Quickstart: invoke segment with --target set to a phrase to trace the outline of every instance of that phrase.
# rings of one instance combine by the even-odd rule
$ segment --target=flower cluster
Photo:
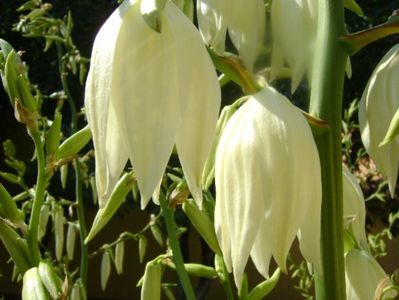
[[[142,199],[141,206],[145,207],[151,196],[158,187],[175,143],[191,194],[201,204],[202,194],[201,185],[203,168],[213,141],[220,104],[220,91],[215,70],[203,44],[200,34],[187,17],[169,0],[166,4],[162,18],[162,33],[155,32],[145,23],[140,13],[140,0],[126,0],[108,19],[98,33],[94,43],[90,70],[87,81],[85,102],[88,121],[92,132],[96,156],[96,176],[100,205],[104,206],[129,157],[136,175]]]

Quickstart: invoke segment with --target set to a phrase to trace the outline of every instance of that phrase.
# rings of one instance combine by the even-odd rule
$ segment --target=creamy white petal
[[[215,223],[217,235],[228,266],[233,269],[236,285],[240,286],[249,252],[260,273],[267,277],[270,258],[272,254],[281,269],[285,269],[287,253],[299,229],[306,221],[307,213],[320,211],[321,193],[320,167],[317,150],[310,129],[300,111],[283,96],[272,88],[268,87],[252,97],[231,117],[224,130],[217,150],[215,171],[216,193]],[[319,257],[319,245],[320,217],[318,221],[309,225],[305,239],[312,244],[305,247],[316,247],[306,252],[311,262],[316,264]],[[316,221],[313,216],[308,219]]]
[[[168,2],[165,7],[162,23],[162,33],[160,34],[150,29],[141,17],[138,5],[133,5],[126,15],[123,23],[120,29],[115,52],[112,87],[111,90],[113,102],[118,115],[119,125],[127,144],[127,150],[137,177],[138,183],[142,198],[142,207],[145,207],[156,188],[164,172],[175,142],[176,132],[186,105],[186,98],[182,98],[187,94],[184,80],[182,83],[184,68],[190,65],[191,56],[184,50],[190,50],[190,45],[196,37],[190,34],[183,34],[178,36],[173,32],[177,27],[186,25],[187,20],[173,3]],[[182,28],[179,33],[186,30]]]
[[[220,140],[216,155],[215,174],[216,193],[215,222],[217,236],[227,264],[234,272],[235,284],[239,287],[242,280],[242,275],[258,230],[268,203],[265,186],[266,179],[262,177],[263,162],[258,159],[261,154],[255,144],[263,142],[258,135],[263,131],[259,126],[259,120],[256,116],[256,111],[260,106],[254,101],[249,100],[231,117],[224,130]]]
[[[271,19],[272,30],[274,43],[278,44],[283,56],[292,70],[292,91],[295,91],[306,71],[310,75],[312,65],[313,47],[316,34],[317,24],[317,9],[318,5],[316,0],[276,0],[272,2]]]
[[[225,42],[227,30],[226,14],[226,10],[229,4],[224,0],[197,0],[197,16],[199,29],[205,43],[212,46],[215,51],[220,55],[223,55],[225,47]]]
[[[387,275],[375,259],[366,251],[355,249],[353,249],[345,255],[346,280],[347,292],[347,300],[375,300],[375,292],[381,281],[385,279]]]
[[[230,5],[229,10],[227,13],[228,30],[232,41],[244,63],[247,68],[252,71],[260,50],[265,38],[265,8],[263,0],[231,0],[229,4]]]
[[[118,142],[122,139],[113,119],[113,115],[110,100],[111,77],[113,66],[112,62],[115,49],[115,43],[118,35],[118,31],[122,23],[121,15],[125,14],[129,6],[128,2],[124,2],[109,18],[102,27],[98,33],[94,42],[90,68],[87,80],[85,94],[85,104],[88,122],[92,133],[95,150],[96,172],[96,181],[100,202],[100,206],[104,205],[119,177],[127,158],[123,146]]]
[[[199,33],[193,24],[182,15],[180,23],[171,22],[172,30],[176,40],[182,37],[187,37],[182,46],[178,50],[182,52],[179,54],[181,69],[180,84],[184,86],[184,90],[180,96],[185,102],[186,109],[183,114],[181,122],[177,130],[176,141],[177,152],[190,190],[200,208],[202,204],[202,190],[201,186],[203,169],[211,148],[215,134],[218,115],[220,107],[221,93],[216,72],[202,41]],[[173,10],[167,10],[165,13],[170,19],[177,18],[174,14],[180,13]],[[185,60],[180,59],[184,56]]]
[[[359,104],[359,122],[363,144],[369,154],[376,164],[378,169],[382,171],[387,177],[391,196],[394,194],[396,184],[399,161],[399,137],[389,143],[381,147],[378,146],[383,139],[389,127],[390,122],[394,114],[399,107],[399,100],[398,95],[399,91],[397,83],[397,79],[399,75],[399,45],[396,45],[384,56],[372,74]]]
[[[355,176],[351,174],[349,170],[345,167],[343,167],[343,199],[344,217],[344,221],[348,221],[347,227],[351,228],[353,234],[356,239],[356,241],[364,250],[368,250],[367,238],[365,230],[366,214],[365,202],[363,194],[358,182]]]
[[[274,232],[273,231],[273,226],[269,226],[271,225],[266,222],[266,215],[265,218],[259,229],[258,234],[251,250],[251,258],[256,268],[260,274],[266,278],[269,278],[269,270],[270,262],[272,255],[272,250],[270,241],[273,239]]]
[[[267,162],[267,172],[271,174],[271,180],[268,184],[271,191],[272,204],[269,224],[273,224],[274,230],[274,237],[271,242],[273,255],[280,268],[285,269],[286,256],[299,228],[308,217],[307,213],[309,209],[320,209],[321,187],[320,165],[317,151],[310,128],[300,111],[288,101],[289,100],[272,88],[267,88],[254,96],[263,105],[266,132],[262,139],[268,142],[265,158]],[[317,223],[312,225],[313,238],[317,239],[314,244],[318,244],[317,233],[319,227]]]

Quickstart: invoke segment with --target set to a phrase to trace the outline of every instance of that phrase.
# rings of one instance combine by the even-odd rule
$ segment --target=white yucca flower
[[[353,249],[345,255],[346,281],[346,292],[347,300],[372,300],[377,299],[376,296],[377,288],[383,287],[383,281],[387,279],[387,276],[385,272],[375,259],[366,251],[357,249]],[[394,292],[389,292],[386,296],[393,297],[398,293]]]
[[[393,116],[399,108],[399,87],[398,83],[399,75],[399,45],[396,45],[385,55],[379,63],[371,76],[361,99],[359,106],[359,122],[363,144],[366,150],[376,164],[377,168],[383,172],[387,177],[390,191],[392,198],[394,194],[397,178],[399,159],[399,136],[385,145],[380,147],[379,146],[386,134]]]
[[[212,46],[218,54],[223,54],[225,45],[225,39],[228,30],[230,37],[240,56],[247,68],[252,71],[254,64],[264,40],[265,24],[265,12],[263,0],[197,0],[197,15],[199,27],[205,43]]]
[[[301,112],[286,98],[271,87],[267,87],[247,101],[229,120],[222,134],[216,155],[215,176],[216,190],[215,226],[218,239],[229,271],[233,270],[236,284],[240,286],[246,263],[250,255],[259,273],[268,278],[270,258],[273,256],[279,267],[286,270],[286,257],[297,233],[301,251],[306,260],[314,264],[316,270],[320,272],[320,221],[321,199],[321,180],[319,156],[310,128]]]
[[[355,176],[345,167],[343,167],[343,200],[344,222],[345,228],[350,230],[355,238],[356,242],[362,249],[366,250],[370,249],[368,247],[366,233],[365,229],[366,215],[365,201],[363,193],[357,180]]]
[[[155,32],[145,23],[140,13],[140,1],[126,0],[108,19],[97,34],[93,48],[91,65],[86,85],[85,101],[88,121],[92,132],[96,155],[96,175],[100,206],[104,205],[129,157],[135,172],[142,198],[141,206],[145,207],[151,196],[159,185],[174,145],[176,146],[189,188],[197,202],[201,203],[201,174],[213,140],[220,103],[220,91],[216,73],[198,31],[193,25],[172,2],[167,1],[162,17],[162,33]]]
[[[271,17],[271,21],[274,43],[272,57],[272,78],[276,77],[286,61],[292,72],[292,78],[291,89],[293,93],[298,86],[306,71],[310,71],[312,55],[316,36],[318,13],[318,0],[274,0],[272,4]]]

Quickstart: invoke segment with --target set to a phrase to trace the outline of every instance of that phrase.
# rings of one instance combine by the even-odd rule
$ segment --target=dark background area
[[[47,52],[43,54],[44,41],[40,39],[33,39],[23,38],[20,33],[11,30],[13,24],[17,22],[19,13],[14,11],[24,2],[12,0],[0,0],[0,37],[11,43],[15,49],[25,51],[23,58],[29,66],[29,73],[31,81],[38,86],[43,93],[48,94],[61,89],[57,66],[57,56],[53,47]],[[96,32],[117,5],[117,0],[56,0],[50,1],[54,6],[52,13],[56,16],[64,16],[70,9],[74,22],[73,39],[83,56],[89,57]],[[144,266],[138,262],[137,245],[133,242],[127,246],[126,251],[125,272],[122,276],[116,276],[114,271],[107,289],[103,294],[100,290],[100,260],[98,256],[90,262],[89,281],[89,290],[90,298],[119,299],[138,299],[139,291],[135,286],[143,271]],[[353,77],[345,82],[344,104],[345,108],[356,98],[360,98],[368,79],[377,63],[388,50],[395,44],[399,42],[399,35],[386,38],[374,43],[362,50],[352,58]],[[30,161],[33,155],[33,146],[24,126],[16,122],[8,97],[0,87],[0,142],[11,138],[17,147],[17,157],[29,164],[32,175],[27,181],[31,184],[35,181],[35,166]],[[384,1],[378,0],[364,0],[358,2],[367,17],[361,18],[347,11],[348,32],[354,32],[385,22],[394,10],[399,8],[399,3],[395,0]],[[93,243],[91,251],[97,248],[102,244],[114,240],[122,231],[127,230],[135,231],[147,222],[146,216],[125,207],[125,213],[113,219],[107,227]],[[20,290],[20,284],[9,282],[11,264],[6,264],[8,255],[1,248],[0,255],[0,271],[3,275],[0,279],[0,294],[7,295],[5,299],[14,299],[10,295]],[[292,287],[287,287],[288,276],[279,284],[271,299],[300,299],[298,293],[294,291]],[[195,261],[199,261],[201,257],[199,237],[192,231],[188,236],[191,251],[189,257]],[[396,198],[389,204],[383,206],[379,205],[370,206],[385,218],[390,211],[398,209],[398,202]],[[75,81],[72,85],[72,93],[78,107],[83,106],[83,87]],[[147,256],[148,260],[162,251],[152,240],[150,245],[155,245]],[[89,227],[97,210],[91,205],[88,209],[88,225]],[[3,161],[4,153],[0,146],[0,170],[7,169]],[[217,299],[218,286],[214,286],[208,299]],[[295,100],[300,101],[303,93],[299,92],[293,95]],[[224,92],[229,99],[231,85],[228,85]],[[359,136],[355,134],[356,143],[360,143]],[[302,85],[301,89],[306,91],[306,86]],[[255,275],[256,280],[260,281],[260,277]],[[52,112],[50,108],[48,112],[50,117]],[[238,88],[233,88],[234,95]],[[173,273],[166,275],[173,278]],[[281,296],[284,291],[287,296]]]

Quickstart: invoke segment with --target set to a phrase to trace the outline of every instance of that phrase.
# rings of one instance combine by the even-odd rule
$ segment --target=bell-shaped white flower
[[[301,112],[286,98],[271,87],[266,87],[240,107],[228,122],[222,134],[216,154],[215,176],[216,190],[215,225],[217,235],[228,270],[233,270],[236,284],[240,286],[246,263],[250,255],[259,272],[264,276],[268,277],[271,256],[284,271],[286,266],[286,257],[297,233],[303,256],[320,272],[320,221],[321,199],[321,180],[319,156],[310,128]]]
[[[346,290],[347,300],[372,300],[377,299],[375,296],[378,288],[383,286],[383,281],[387,279],[387,276],[385,272],[375,259],[366,251],[357,249],[353,249],[345,255],[346,281]],[[394,297],[397,292],[389,292],[386,296]]]
[[[103,25],[96,37],[93,48],[91,65],[86,86],[85,101],[88,121],[92,132],[96,155],[96,174],[99,197],[103,207],[129,157],[136,175],[142,199],[142,208],[147,204],[151,196],[158,187],[175,143],[189,188],[199,205],[202,199],[201,182],[202,170],[212,145],[220,103],[220,90],[214,68],[202,41],[200,34],[187,17],[171,2],[167,1],[162,17],[162,33],[155,32],[145,23],[140,13],[140,0],[125,0]]]
[[[382,59],[379,63],[371,76],[361,99],[359,106],[359,122],[363,144],[366,150],[376,164],[377,168],[383,172],[387,177],[390,191],[392,198],[394,194],[397,178],[399,159],[399,137],[397,137],[386,145],[379,147],[387,132],[391,120],[395,113],[399,108],[399,87],[398,83],[399,75],[399,45],[395,45]]]
[[[223,54],[225,43],[226,34],[228,29],[231,39],[246,67],[252,72],[254,64],[264,40],[265,24],[265,12],[263,0],[197,0],[197,15],[199,28],[205,42],[213,47],[218,54]]]
[[[366,215],[365,200],[362,191],[358,182],[355,176],[345,167],[343,167],[343,200],[344,222],[344,227],[352,232],[354,239],[355,237],[356,242],[362,249],[367,250],[369,249],[367,242],[366,231],[365,232]]]
[[[272,57],[272,77],[276,77],[283,66],[285,60],[289,66],[292,72],[292,77],[291,90],[295,91],[306,71],[310,71],[311,65],[311,60],[316,34],[318,14],[318,0],[274,0],[272,4],[271,17],[271,21],[274,43]]]

